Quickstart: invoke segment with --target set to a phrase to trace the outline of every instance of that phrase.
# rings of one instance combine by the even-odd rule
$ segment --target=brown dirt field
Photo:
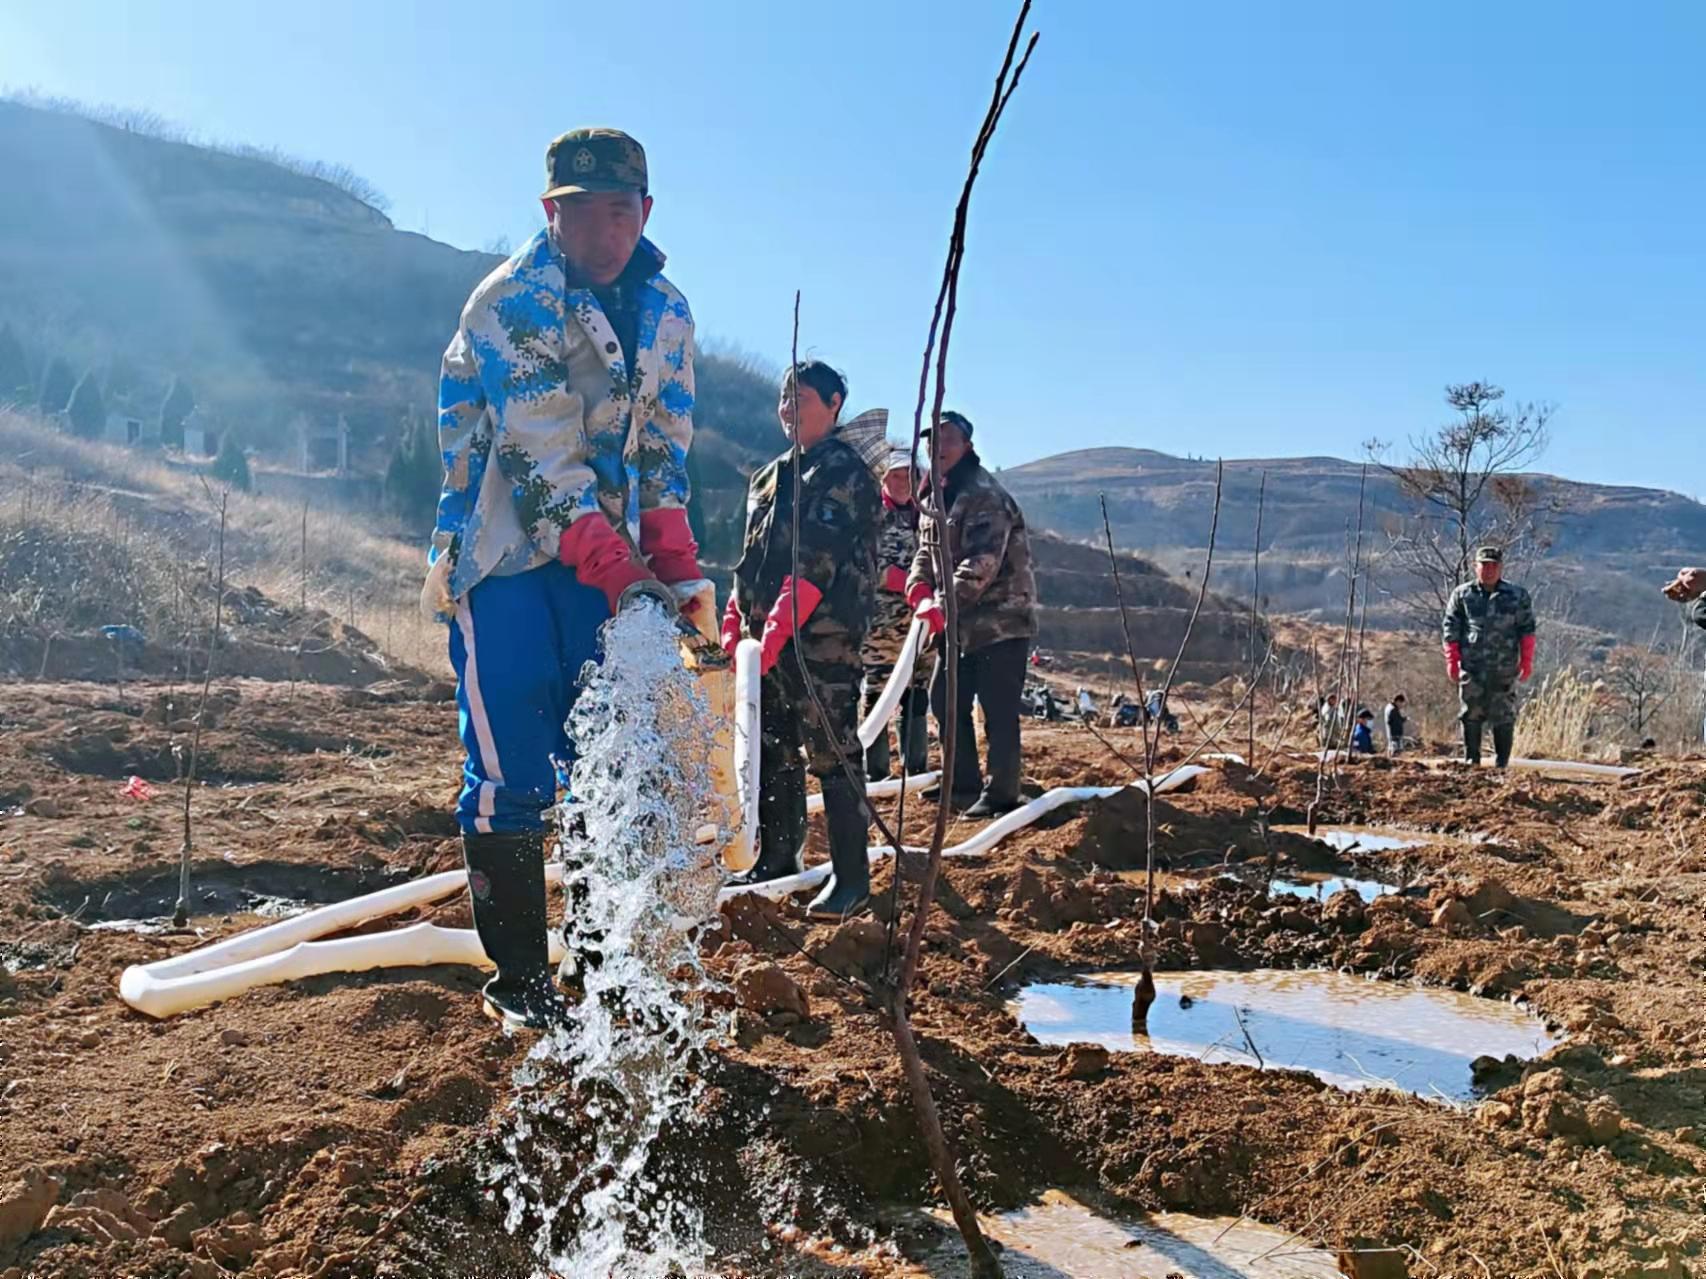
[[[1412,1275],[1585,1279],[1706,1274],[1706,1020],[1706,764],[1668,762],[1622,784],[1569,783],[1386,760],[1344,768],[1328,787],[1322,821],[1403,824],[1427,836],[1402,857],[1410,890],[1364,912],[1299,900],[1276,909],[1254,890],[1221,882],[1181,893],[1191,872],[1266,856],[1255,814],[1298,823],[1314,794],[1314,770],[1283,761],[1262,778],[1229,763],[1156,807],[1163,872],[1153,949],[1157,967],[1330,967],[1523,999],[1570,1037],[1549,1059],[1507,1076],[1479,1110],[1461,1111],[1384,1091],[1344,1094],[1302,1074],[1124,1053],[1087,1079],[1063,1076],[1064,1050],[1035,1042],[1005,1008],[1021,982],[1139,960],[1143,803],[1134,793],[1058,813],[986,856],[948,863],[914,1008],[937,1098],[972,1193],[985,1208],[1018,1207],[1052,1185],[1099,1192],[1133,1207],[1246,1213],[1333,1245],[1355,1237],[1414,1248]],[[198,937],[94,930],[95,921],[170,910],[181,827],[170,717],[142,714],[166,686],[12,682],[0,687],[0,1277],[526,1276],[526,1246],[503,1231],[501,1203],[482,1179],[526,1044],[501,1038],[480,1015],[472,969],[401,970],[292,983],[159,1023],[128,1010],[115,995],[120,969],[189,948]],[[711,963],[720,976],[775,962],[807,992],[809,1015],[739,1008],[734,1040],[714,1054],[698,1123],[667,1135],[656,1157],[665,1176],[691,1164],[725,1275],[913,1276],[940,1230],[896,1214],[935,1197],[887,1027],[854,983],[881,968],[881,925],[810,926],[796,905],[735,905]],[[253,926],[266,896],[322,901],[460,864],[449,812],[458,776],[454,708],[435,686],[388,684],[373,694],[322,685],[215,680],[223,712],[201,744],[206,784],[194,793],[198,927],[207,938]],[[1080,726],[1027,727],[1028,770],[1041,786],[1122,782],[1130,773]],[[1369,864],[1295,835],[1273,836],[1280,866],[1354,871]],[[1578,1121],[1607,1099],[1622,1129],[1596,1144]],[[154,778],[160,794],[146,803],[119,794],[131,773]],[[905,827],[917,839],[935,810],[913,798]]]

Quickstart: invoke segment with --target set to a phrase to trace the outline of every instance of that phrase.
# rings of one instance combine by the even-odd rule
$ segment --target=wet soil
[[[1144,798],[1136,791],[1059,814],[986,855],[947,864],[913,1010],[935,1092],[970,1191],[985,1211],[1021,1209],[1051,1187],[1076,1188],[1137,1210],[1246,1215],[1331,1247],[1366,1241],[1413,1250],[1410,1274],[1599,1278],[1706,1273],[1706,1022],[1706,763],[1664,763],[1626,781],[1572,781],[1380,760],[1342,767],[1317,815],[1323,823],[1403,824],[1420,842],[1399,852],[1343,852],[1257,822],[1300,822],[1315,794],[1315,770],[1284,760],[1259,777],[1230,762],[1156,805],[1158,893],[1144,929]],[[500,1037],[479,1013],[477,972],[446,967],[329,977],[266,989],[162,1023],[129,1011],[115,995],[120,970],[256,924],[267,898],[322,901],[460,864],[449,812],[459,777],[454,708],[429,686],[365,696],[325,685],[216,680],[230,705],[203,733],[203,758],[220,782],[192,793],[201,935],[90,929],[100,919],[156,912],[174,887],[183,816],[168,777],[149,801],[122,793],[132,759],[167,758],[185,731],[144,713],[165,684],[0,684],[0,1276],[524,1276],[526,1247],[503,1230],[501,1200],[483,1178],[526,1045]],[[808,923],[797,904],[734,903],[709,962],[724,980],[774,965],[788,981],[745,980],[734,1039],[709,1062],[699,1124],[664,1136],[660,1171],[694,1170],[725,1275],[911,1276],[938,1270],[943,1229],[896,1213],[936,1201],[889,1031],[874,1005],[887,943],[880,918],[836,927]],[[1565,1039],[1538,1061],[1489,1075],[1479,1107],[1464,1111],[1381,1089],[1347,1094],[1303,1073],[1040,1043],[1022,1030],[1006,1005],[1022,984],[1136,965],[1146,950],[1158,969],[1323,967],[1525,1001]],[[1038,786],[1108,784],[1131,773],[1080,726],[1027,727],[1027,767]],[[1211,874],[1219,866],[1264,869],[1271,854],[1279,876],[1334,874],[1400,884],[1381,899],[1276,897]],[[914,796],[903,824],[909,843],[923,838],[935,809]],[[398,918],[466,923],[458,901]],[[950,844],[979,824],[954,820]]]

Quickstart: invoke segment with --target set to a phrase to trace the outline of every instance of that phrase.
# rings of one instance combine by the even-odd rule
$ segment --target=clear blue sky
[[[1688,3],[1164,4],[1039,0],[1033,18],[1043,40],[977,189],[949,398],[973,416],[985,455],[1005,465],[1070,448],[1123,443],[1208,455],[1354,454],[1367,436],[1401,437],[1438,419],[1443,383],[1481,377],[1559,406],[1547,468],[1580,478],[1698,490],[1706,405],[1706,88],[1706,6]],[[804,289],[803,344],[849,371],[855,404],[909,411],[953,201],[1012,14],[988,2],[540,4],[491,0],[469,3],[61,0],[0,8],[0,84],[154,110],[207,134],[350,164],[391,196],[396,223],[469,248],[536,228],[544,142],[576,123],[618,123],[647,145],[657,203],[652,229],[707,336],[785,364],[792,290]]]

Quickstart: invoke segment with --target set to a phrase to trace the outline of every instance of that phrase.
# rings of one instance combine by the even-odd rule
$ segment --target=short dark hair
[[[1358,713],[1357,718],[1359,719],[1368,718],[1373,719],[1373,713],[1371,709],[1364,707]]]
[[[813,359],[800,362],[784,380],[785,387],[793,380],[813,390],[825,404],[829,404],[832,395],[839,395],[844,406],[846,402],[848,389],[845,376],[824,361]]]
[[[1393,698],[1394,703],[1406,701],[1406,695],[1400,691]]]

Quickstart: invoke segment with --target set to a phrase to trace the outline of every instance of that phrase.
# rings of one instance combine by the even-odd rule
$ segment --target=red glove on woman
[[[822,592],[810,582],[790,576],[784,579],[778,598],[766,618],[761,639],[762,650],[761,675],[768,675],[775,666],[783,648],[794,635],[796,605],[799,625],[803,626],[822,599]]]
[[[882,589],[891,593],[904,595],[907,573],[900,565],[890,565],[885,568],[881,581]]]
[[[601,512],[589,512],[575,520],[561,535],[559,545],[559,561],[575,572],[578,580],[584,585],[595,587],[604,593],[613,616],[618,610],[623,592],[634,583],[657,579],[628,541],[618,534]]]
[[[1526,682],[1532,677],[1536,644],[1536,636],[1532,634],[1521,637],[1520,644],[1519,673],[1519,681]]]
[[[1443,651],[1446,661],[1448,678],[1454,683],[1459,682],[1462,674],[1461,657],[1461,645],[1453,642],[1444,644]]]

